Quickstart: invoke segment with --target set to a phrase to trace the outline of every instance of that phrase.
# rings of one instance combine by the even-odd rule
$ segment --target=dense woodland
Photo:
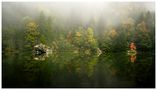
[[[143,3],[129,3],[118,4],[116,3],[110,4],[106,11],[106,7],[102,7],[102,12],[98,12],[90,10],[88,14],[86,11],[76,10],[82,7],[76,5],[77,8],[71,9],[70,13],[66,14],[66,10],[64,13],[64,7],[62,8],[63,12],[59,14],[55,12],[55,9],[48,7],[43,9],[37,9],[27,3],[25,8],[23,4],[8,3],[4,3],[2,7],[2,48],[3,52],[10,52],[31,51],[34,45],[41,43],[51,47],[54,51],[58,51],[60,52],[77,50],[78,51],[84,51],[87,53],[91,51],[95,52],[98,48],[103,52],[117,52],[128,51],[130,43],[134,43],[136,45],[137,51],[155,51],[155,12],[152,10],[145,7],[146,6],[150,6]],[[49,13],[46,11],[49,10]],[[65,17],[64,15],[65,12]]]

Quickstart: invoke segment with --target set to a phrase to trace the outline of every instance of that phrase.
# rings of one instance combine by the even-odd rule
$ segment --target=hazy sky
[[[103,2],[105,3],[99,2],[38,2],[16,2],[10,2],[12,3],[3,2],[2,5],[2,17],[6,19],[11,19],[16,20],[16,18],[20,18],[20,19],[26,16],[37,16],[42,10],[48,16],[54,16],[59,18],[60,19],[67,20],[70,18],[68,17],[75,18],[76,18],[84,20],[85,22],[89,20],[91,18],[100,17],[100,15],[103,15],[106,19],[115,20],[112,18],[119,18],[127,16],[125,12],[128,12],[132,10],[135,12],[139,12],[139,8],[145,10],[154,11],[155,9],[155,3],[153,2],[114,2]],[[73,17],[74,16],[76,17]]]

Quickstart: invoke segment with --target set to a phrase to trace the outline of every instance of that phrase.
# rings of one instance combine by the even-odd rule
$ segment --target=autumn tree
[[[36,43],[37,45],[39,33],[38,29],[38,25],[35,21],[31,21],[31,22],[26,23],[25,29],[26,27],[25,35],[26,45],[27,47],[31,47],[32,48]]]
[[[88,27],[87,31],[86,29],[86,33],[85,36],[86,34],[85,39],[85,43],[88,48],[94,49],[98,47],[96,39],[94,37],[94,33],[92,28]]]
[[[81,27],[79,27],[74,33],[72,44],[75,44],[73,45],[79,48],[82,48],[83,47],[84,39],[84,32],[83,34],[84,29]]]

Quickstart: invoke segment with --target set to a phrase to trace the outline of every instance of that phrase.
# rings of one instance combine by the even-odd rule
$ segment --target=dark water
[[[141,88],[147,87],[151,87],[151,88],[155,87],[155,58],[154,53],[149,52],[141,53],[136,54],[138,55],[129,56],[125,53],[115,53],[101,54],[99,57],[95,55],[91,56],[89,56],[81,54],[76,54],[68,52],[63,52],[61,53],[55,53],[48,56],[44,55],[40,56],[34,56],[28,53],[12,54],[14,53],[5,54],[1,55],[3,56],[2,61],[2,87],[39,87],[37,88],[44,87],[138,87],[143,87]]]

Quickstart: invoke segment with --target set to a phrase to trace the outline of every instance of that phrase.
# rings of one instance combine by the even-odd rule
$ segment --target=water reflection
[[[35,56],[29,53],[23,53],[14,55],[4,56],[3,57],[3,87],[153,87],[154,85],[155,80],[154,61],[154,56],[150,53],[151,54],[146,53],[138,54],[137,58],[136,55],[129,56],[124,53],[110,53],[102,54],[98,57],[97,55],[91,55],[91,56],[83,54],[77,54],[70,52],[57,52],[59,53],[54,53],[47,55]],[[34,60],[34,58],[38,58],[38,61]],[[133,64],[129,61],[133,62],[137,61]]]
[[[137,51],[135,50],[131,50],[133,51],[128,51],[127,55],[129,56],[130,60],[130,62],[134,63],[136,61],[137,55]]]
[[[33,59],[36,60],[45,60],[46,57],[49,57],[49,55],[45,53],[38,55],[34,55]]]
[[[131,55],[130,58],[130,60],[133,64],[136,60],[136,55]]]

